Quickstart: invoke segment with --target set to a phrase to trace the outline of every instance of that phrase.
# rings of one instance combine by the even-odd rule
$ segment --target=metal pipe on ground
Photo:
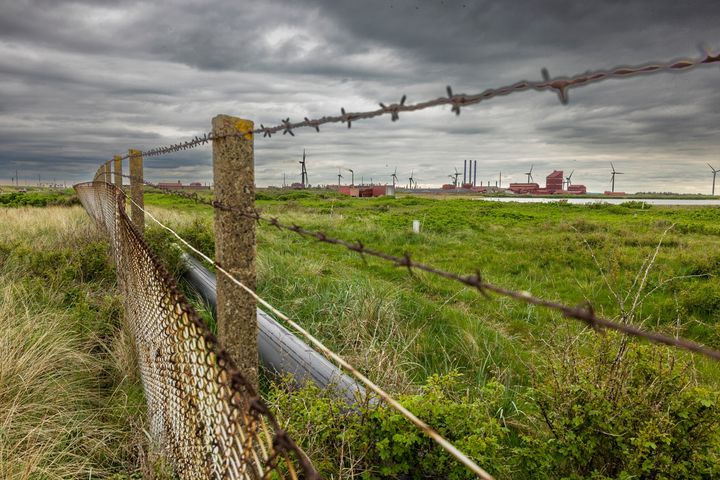
[[[310,381],[323,388],[331,388],[351,406],[366,397],[365,389],[349,376],[293,334],[261,309],[257,307],[258,338],[258,351],[261,363],[268,370],[282,374],[290,373],[300,385]],[[186,280],[204,300],[215,315],[217,302],[215,274],[209,271],[200,261],[188,254],[182,253],[187,268],[184,276]]]

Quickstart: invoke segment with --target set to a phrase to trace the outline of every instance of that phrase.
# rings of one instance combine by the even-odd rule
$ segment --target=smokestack
[[[467,165],[468,161],[464,159],[463,181],[463,184],[466,183],[467,175]]]
[[[474,163],[475,163],[474,174],[473,182],[473,186],[477,186],[477,181],[476,183],[477,175],[477,160],[475,160]]]

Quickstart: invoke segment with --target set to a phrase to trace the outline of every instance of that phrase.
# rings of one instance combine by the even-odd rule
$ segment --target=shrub
[[[283,424],[288,426],[291,436],[300,442],[322,475],[328,478],[353,475],[366,479],[403,478],[411,479],[446,478],[455,480],[476,478],[474,474],[443,450],[432,440],[393,409],[381,403],[358,405],[351,409],[341,400],[311,384],[299,389],[291,388],[292,383],[287,379],[270,385],[267,397]],[[493,413],[499,410],[505,387],[493,381],[476,390],[473,396],[460,388],[460,375],[453,372],[443,376],[432,375],[419,394],[402,396],[398,399],[407,408],[430,425],[478,463],[486,467],[494,474],[507,473],[507,460],[499,460],[506,449],[508,431]]]
[[[656,346],[630,343],[618,336],[608,334],[607,338],[591,340],[587,354],[578,354],[577,348],[572,348],[550,360],[529,393],[537,408],[534,414],[536,431],[523,436],[524,444],[518,451],[522,459],[522,471],[535,478],[624,478],[716,478],[720,473],[720,459],[719,392],[697,387],[690,374],[691,365],[675,357],[675,353]]]
[[[635,201],[629,201],[621,203],[620,206],[625,208],[632,209],[638,209],[645,210],[650,209],[652,205],[644,201],[639,201],[633,200]]]

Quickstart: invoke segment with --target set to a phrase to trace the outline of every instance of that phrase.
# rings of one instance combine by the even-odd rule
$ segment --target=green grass
[[[79,201],[77,197],[71,189],[60,190],[56,189],[47,189],[37,188],[26,191],[21,191],[17,189],[9,189],[5,186],[0,194],[0,207],[10,207],[31,206],[35,207],[56,206],[67,206],[78,205]]]
[[[258,228],[258,288],[260,295],[295,319],[457,443],[475,454],[475,458],[500,478],[676,478],[713,477],[720,457],[720,429],[714,427],[718,413],[720,364],[673,349],[596,333],[554,312],[494,296],[487,298],[460,284],[400,268],[262,224]],[[716,248],[720,231],[719,207],[647,207],[636,201],[618,205],[520,204],[420,197],[353,199],[331,193],[260,191],[256,205],[267,215],[397,255],[409,254],[415,259],[456,273],[479,273],[493,283],[573,305],[590,302],[601,315],[720,347],[720,253]],[[390,411],[383,408],[348,418],[312,388],[299,390],[271,385],[268,394],[277,414],[328,475],[345,479],[362,472],[372,478],[393,478],[394,474],[460,475],[447,457],[437,457],[434,470],[421,462],[438,452]],[[158,194],[146,196],[146,206],[206,253],[213,255],[212,209],[185,199]],[[464,433],[454,416],[482,400],[488,387],[498,392],[489,409],[472,417],[478,429]],[[450,374],[455,384],[448,399],[428,398],[424,384]],[[148,222],[148,233],[164,251],[171,240]],[[422,221],[421,235],[411,233],[413,219]],[[686,428],[698,432],[688,444]],[[408,458],[419,451],[417,464]]]
[[[107,261],[108,242],[91,224],[82,207],[50,207],[43,209],[25,207],[0,209],[0,389],[0,478],[18,480],[112,478],[125,478],[134,472],[142,473],[143,457],[144,400],[134,360],[132,342],[122,326],[122,306],[115,290],[115,270]]]
[[[258,231],[258,289],[260,294],[306,327],[391,392],[499,478],[713,478],[720,460],[718,364],[674,349],[626,341],[616,334],[598,335],[552,312],[495,296],[489,299],[459,284],[399,268],[261,224]],[[409,253],[415,259],[458,273],[480,273],[490,282],[573,304],[589,302],[603,315],[720,346],[720,254],[716,247],[720,230],[720,209],[708,207],[640,207],[635,202],[624,205],[509,204],[459,199],[402,198],[352,199],[329,192],[261,191],[257,203],[264,214],[395,254]],[[0,362],[0,439],[0,478],[87,478],[91,476],[125,478],[148,470],[141,437],[142,399],[127,336],[120,327],[121,310],[114,289],[114,272],[106,260],[106,245],[80,207],[0,209],[0,283],[4,324]],[[385,408],[362,409],[353,415],[322,392],[266,382],[265,392],[281,421],[309,452],[327,478],[351,478],[364,471],[368,478],[395,478],[399,475],[467,478],[467,474],[397,415]],[[212,208],[156,192],[146,193],[146,207],[207,253],[213,255]],[[147,220],[146,236],[179,274],[173,240]],[[414,218],[424,224],[420,236],[410,232]],[[17,363],[22,354],[34,361]]]
[[[458,199],[438,200],[416,197],[368,199],[322,198],[307,192],[289,192],[293,199],[275,199],[263,192],[257,205],[265,214],[351,241],[361,239],[365,245],[399,255],[409,253],[413,258],[458,273],[479,273],[493,283],[570,304],[591,303],[598,313],[616,319],[626,317],[649,328],[682,334],[720,348],[720,253],[716,248],[720,227],[720,209],[712,207],[655,207],[641,209],[634,205],[509,204]],[[353,356],[354,326],[346,333],[342,325],[354,325],[359,317],[373,331],[399,337],[395,351],[402,351],[403,370],[415,383],[422,383],[427,376],[457,368],[480,382],[489,377],[508,377],[508,384],[527,381],[527,364],[543,354],[545,344],[578,332],[583,327],[550,311],[495,297],[489,300],[467,287],[420,273],[409,275],[407,271],[335,246],[326,245],[263,225],[258,229],[258,289],[269,301],[304,323],[334,347]],[[208,207],[159,193],[146,197],[146,205],[172,208],[176,224],[185,226],[185,232],[197,236],[198,226],[206,231],[201,245],[212,253],[212,213]],[[641,292],[635,279],[660,245]],[[711,378],[719,372],[715,364],[700,360],[701,369]],[[414,235],[411,231],[412,219],[422,220],[422,234]],[[632,310],[635,297],[643,301]],[[191,217],[201,222],[193,226]]]

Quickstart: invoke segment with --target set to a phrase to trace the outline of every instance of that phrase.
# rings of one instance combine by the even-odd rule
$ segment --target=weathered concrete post
[[[123,178],[122,175],[122,157],[118,155],[113,156],[114,178],[114,182],[116,187],[120,190],[122,189]]]
[[[130,196],[132,200],[131,211],[131,220],[141,233],[144,232],[144,202],[143,191],[144,187],[143,180],[143,163],[142,152],[134,149],[129,149],[129,156]]]
[[[218,115],[212,121],[212,131],[216,138],[213,142],[214,199],[220,203],[248,213],[254,212],[255,199],[253,137],[251,133],[245,135],[221,138],[223,134],[248,132],[253,129],[253,122],[225,115]],[[247,380],[257,388],[258,368],[256,302],[251,296],[223,275],[217,275],[217,318],[219,339],[228,351]],[[256,271],[255,266],[256,244],[255,221],[238,213],[215,209],[215,235],[216,261],[247,287],[254,291],[256,287]]]
[[[122,167],[122,157],[116,154],[113,158],[114,180],[116,191],[117,199],[119,207],[123,212],[126,211],[125,197],[124,197],[122,188],[123,184]]]
[[[110,161],[108,161],[103,164],[103,181],[107,183],[111,183],[112,182],[111,177],[111,168]]]

